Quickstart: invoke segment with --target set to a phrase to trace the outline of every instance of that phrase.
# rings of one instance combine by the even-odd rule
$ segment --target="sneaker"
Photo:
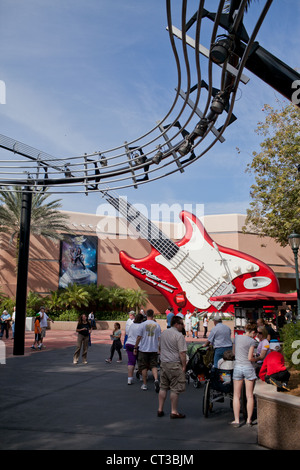
[[[31,346],[31,349],[36,350],[35,346]]]
[[[141,387],[141,390],[147,390],[147,388],[148,390],[147,385],[143,384]]]
[[[177,413],[171,413],[170,416],[171,419],[183,419],[187,416],[185,414]]]
[[[270,377],[269,382],[279,388],[281,388],[281,382],[276,380],[277,379],[271,378]]]
[[[128,385],[132,385],[133,383],[133,379],[132,378],[128,378]]]
[[[159,382],[160,381],[156,380],[154,381],[154,385],[156,393],[159,393],[160,387]]]
[[[88,362],[87,361],[83,361],[82,364],[88,364]]]
[[[115,362],[119,363],[122,363],[122,360],[118,360]]]
[[[110,359],[105,359],[105,362],[110,363],[113,361]]]

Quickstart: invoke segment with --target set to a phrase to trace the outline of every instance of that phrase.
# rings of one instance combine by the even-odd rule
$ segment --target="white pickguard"
[[[259,271],[259,266],[245,259],[240,257],[219,252],[216,245],[213,247],[207,242],[196,224],[188,217],[193,230],[191,239],[183,246],[179,250],[171,260],[168,260],[159,254],[155,259],[158,263],[166,267],[172,273],[186,293],[186,296],[190,303],[200,309],[208,309],[211,305],[209,299],[220,286],[225,282],[234,292],[234,287],[231,282],[235,278],[239,275]]]

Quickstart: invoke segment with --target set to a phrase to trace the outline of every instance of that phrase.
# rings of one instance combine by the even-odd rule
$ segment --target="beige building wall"
[[[75,234],[98,235],[98,283],[107,286],[117,285],[126,288],[141,288],[148,293],[150,302],[148,307],[153,308],[157,312],[163,312],[167,306],[165,299],[158,291],[127,273],[119,263],[119,253],[122,249],[135,258],[144,258],[150,251],[151,247],[147,241],[136,237],[132,233],[128,237],[126,224],[118,219],[90,214],[70,212],[64,212],[69,218],[69,224]],[[204,216],[202,221],[207,231],[214,241],[220,245],[238,250],[256,257],[270,266],[278,277],[281,292],[287,292],[295,289],[295,274],[293,253],[289,246],[284,248],[268,237],[260,238],[254,233],[243,233],[242,228],[245,222],[245,216],[237,214],[227,214],[219,215]],[[28,290],[46,294],[58,288],[60,246],[44,238],[31,235],[30,244],[28,282]],[[16,295],[16,268],[15,245],[9,245],[9,235],[1,234],[0,243],[0,290],[12,296]],[[174,240],[180,240],[184,234],[184,227],[183,223],[171,224],[162,223],[159,227]]]

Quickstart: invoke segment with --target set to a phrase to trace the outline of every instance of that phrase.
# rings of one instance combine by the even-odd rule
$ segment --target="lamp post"
[[[299,280],[298,259],[298,252],[300,245],[300,235],[296,233],[292,233],[288,238],[289,244],[294,253],[295,265],[296,280],[297,300],[297,320],[300,320],[300,295]]]

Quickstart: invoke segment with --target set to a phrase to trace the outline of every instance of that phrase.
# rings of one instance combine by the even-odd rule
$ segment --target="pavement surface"
[[[233,418],[228,397],[221,403],[215,403],[212,412],[208,418],[203,417],[202,406],[204,385],[196,389],[192,382],[187,385],[185,393],[179,397],[179,410],[186,414],[186,419],[171,420],[169,416],[170,410],[169,396],[165,402],[165,417],[157,418],[158,396],[154,389],[153,378],[149,372],[147,392],[140,389],[141,384],[137,378],[131,387],[127,383],[127,354],[123,351],[123,362],[118,364],[116,354],[111,365],[104,361],[109,355],[110,345],[109,332],[97,330],[93,332],[92,344],[88,352],[88,364],[73,365],[72,360],[76,342],[76,334],[71,331],[53,331],[49,330],[44,341],[46,348],[40,351],[30,350],[34,334],[26,331],[25,340],[25,355],[13,356],[13,339],[3,340],[6,348],[6,364],[0,364],[1,393],[0,408],[0,450],[101,450],[113,455],[110,451],[127,451],[127,455],[138,455],[137,449],[149,451],[157,455],[158,450],[178,453],[191,456],[202,450],[266,450],[257,444],[257,426],[234,428],[228,424]],[[184,463],[196,463],[190,460]]]

